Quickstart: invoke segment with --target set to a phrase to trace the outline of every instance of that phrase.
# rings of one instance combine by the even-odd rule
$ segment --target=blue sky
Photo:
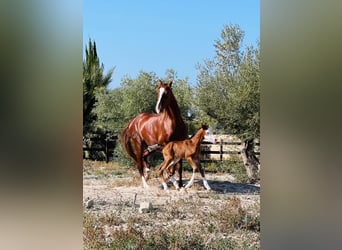
[[[120,86],[121,79],[126,75],[135,79],[141,70],[156,73],[158,77],[164,78],[166,69],[175,69],[179,78],[189,77],[190,84],[195,85],[198,72],[196,68],[197,63],[202,63],[206,59],[214,57],[215,53],[214,43],[220,36],[221,31],[224,26],[230,24],[237,24],[245,32],[244,45],[255,45],[256,41],[260,40],[260,0],[255,0],[83,0],[83,51],[90,38],[96,42],[98,55],[105,68],[105,72],[114,67],[113,81],[108,88],[115,88]]]

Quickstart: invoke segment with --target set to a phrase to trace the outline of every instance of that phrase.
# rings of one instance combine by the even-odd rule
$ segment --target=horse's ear
[[[201,124],[201,128],[205,130],[209,129],[208,128],[208,125],[204,124]]]
[[[162,83],[162,81],[159,79],[157,82],[159,87]]]
[[[174,81],[170,80],[168,85],[169,85],[170,88],[172,88],[172,84],[173,82]]]

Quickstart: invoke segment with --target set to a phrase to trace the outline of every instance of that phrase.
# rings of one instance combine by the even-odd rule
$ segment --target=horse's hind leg
[[[164,170],[168,168],[173,162],[172,163],[172,159],[165,159],[161,166],[159,168],[159,172],[158,170],[160,180],[162,184],[165,191],[169,191],[169,190],[164,177]]]
[[[141,175],[142,183],[144,188],[149,188],[148,184],[147,183],[147,178],[145,177],[145,173],[144,169],[145,169],[143,165],[143,161],[140,159],[142,158],[140,158],[137,163],[139,171],[140,177]]]
[[[150,151],[147,149],[145,149],[142,153],[142,157],[143,171],[144,171],[143,173],[146,180],[148,180],[150,176],[150,170],[147,160],[148,156],[152,153],[156,151]],[[144,142],[141,147],[143,148],[147,147],[147,146]]]
[[[147,162],[147,156],[149,155],[146,155],[142,157],[143,171],[144,176],[146,179],[147,180],[149,179],[150,175],[150,170],[149,166]]]
[[[140,141],[141,140],[135,140],[134,143],[134,147],[136,151],[136,155],[137,157],[136,161],[137,167],[139,171],[140,177],[141,175],[142,183],[144,188],[149,188],[148,183],[147,185],[146,179],[144,175],[144,165],[142,151],[142,145]]]

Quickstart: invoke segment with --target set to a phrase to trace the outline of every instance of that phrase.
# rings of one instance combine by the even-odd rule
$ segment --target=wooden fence
[[[201,144],[201,162],[216,161],[221,161],[236,159],[236,156],[240,155],[243,148],[244,144],[238,137],[231,135],[217,135],[216,138],[219,141],[215,144],[212,144],[205,141]],[[255,144],[254,151],[258,158],[260,154],[260,144],[258,139],[254,141]]]
[[[216,138],[218,143],[214,144],[208,143],[210,142],[203,141],[201,145],[201,162],[213,162],[231,160],[235,160],[237,155],[241,160],[240,156],[239,156],[244,145],[240,139],[235,136],[231,135],[217,135]],[[95,152],[100,153],[108,164],[111,157],[113,157],[113,151],[116,145],[118,137],[111,135],[100,139],[102,142],[93,143],[89,143],[85,140],[83,140],[83,158],[91,158],[90,155]],[[260,144],[258,140],[255,140],[255,144],[254,151],[258,158],[260,154]]]
[[[83,158],[86,159],[91,159],[95,157],[103,156],[103,157],[107,163],[108,163],[110,159],[113,155],[116,145],[118,137],[117,135],[108,134],[102,135],[103,134],[98,134],[98,135],[92,138],[83,138]],[[95,154],[97,156],[92,156]]]

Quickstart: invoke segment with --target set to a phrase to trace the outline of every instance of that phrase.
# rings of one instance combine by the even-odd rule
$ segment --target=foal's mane
[[[205,131],[209,129],[210,128],[206,125],[204,125],[202,124],[200,129],[196,131],[197,132],[193,134],[189,139],[193,139],[196,135],[198,135],[201,130],[204,130]]]

